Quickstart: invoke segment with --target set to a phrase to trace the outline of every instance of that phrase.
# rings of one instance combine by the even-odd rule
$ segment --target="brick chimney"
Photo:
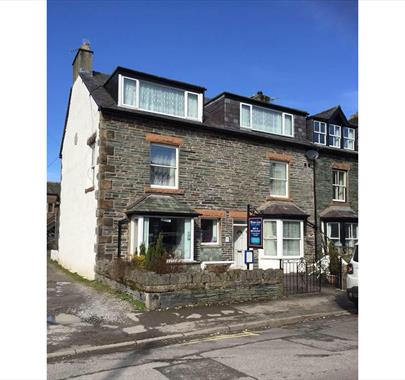
[[[82,44],[78,50],[72,64],[73,68],[73,84],[80,73],[83,72],[92,74],[93,68],[93,52],[90,48],[90,43],[87,41],[82,43]]]
[[[251,98],[262,102],[269,103],[271,102],[271,98],[263,93],[262,91],[258,91],[255,95],[251,96]]]

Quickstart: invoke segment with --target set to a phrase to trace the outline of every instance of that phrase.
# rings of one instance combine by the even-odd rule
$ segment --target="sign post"
[[[247,235],[248,233],[247,240],[247,249],[245,252],[245,263],[247,266],[248,271],[249,269],[249,264],[253,264],[254,262],[253,248],[263,248],[263,221],[262,217],[252,216],[251,217],[250,206],[248,203],[247,208],[247,218],[248,228]]]

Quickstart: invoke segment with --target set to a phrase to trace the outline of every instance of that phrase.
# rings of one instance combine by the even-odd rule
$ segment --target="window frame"
[[[335,202],[346,202],[347,200],[347,171],[338,169],[332,169],[332,200]],[[344,191],[344,199],[335,199],[335,187],[339,187],[337,188],[343,187]],[[344,185],[335,184],[334,179],[335,181],[335,172],[342,173],[343,173]]]
[[[241,101],[240,106],[240,127],[242,128],[253,129],[252,126],[252,106],[251,104],[243,103]],[[242,110],[243,106],[245,106],[249,108],[249,126],[243,125],[242,124]]]
[[[340,227],[341,229],[341,224],[340,222],[336,222],[332,221],[333,222],[326,222],[326,235],[329,240],[333,242],[336,241],[341,241],[341,234]],[[334,224],[338,226],[338,230],[337,228],[338,233],[338,237],[330,237],[329,234],[329,225],[331,225]]]
[[[262,250],[263,254],[263,259],[289,259],[294,260],[299,259],[304,256],[304,224],[303,220],[293,219],[277,219],[271,218],[273,219],[263,219],[263,223],[270,222],[276,222],[276,238],[277,242],[276,245],[276,249],[277,255],[275,256],[266,255],[264,248],[264,245]],[[284,254],[283,241],[284,243],[283,228],[284,222],[295,222],[301,224],[299,229],[300,233],[299,244],[300,249],[299,256],[285,256]],[[269,240],[263,235],[263,239]],[[293,238],[288,238],[291,240]]]
[[[91,150],[90,166],[91,176],[91,184],[94,188],[95,184],[95,182],[96,162],[96,142],[94,141],[93,143],[89,145],[89,146]]]
[[[328,124],[328,146],[336,148],[341,148],[342,138],[342,127],[338,125],[332,124]],[[336,144],[330,144],[329,141],[329,137],[334,138],[338,141],[338,145]],[[334,132],[332,135],[330,132],[330,127],[334,127]],[[338,129],[339,133],[337,136],[336,132],[336,128]]]
[[[179,187],[179,147],[177,146],[164,144],[156,143],[150,143],[149,150],[149,168],[151,171],[151,166],[164,167],[169,168],[173,168],[170,166],[159,165],[153,164],[151,162],[151,148],[153,145],[157,146],[161,146],[167,148],[175,149],[176,151],[176,159],[175,176],[175,185],[173,186],[157,185],[150,183],[150,187],[152,188],[161,189],[178,189]]]
[[[119,83],[118,96],[118,105],[122,107],[139,110],[143,112],[179,118],[189,120],[199,121],[202,122],[203,105],[202,104],[202,94],[186,90],[176,87],[162,84],[151,81],[134,78],[119,74],[119,78],[118,83]],[[168,88],[173,89],[184,92],[184,115],[177,115],[161,112],[148,110],[140,107],[140,103],[139,99],[140,93],[140,82],[145,82]],[[135,105],[125,104],[124,101],[124,79],[128,79],[136,82],[136,98]],[[188,117],[188,94],[197,95],[197,117]]]
[[[221,245],[220,226],[220,218],[210,217],[201,217],[201,223],[202,221],[203,220],[211,220],[216,222],[217,237],[217,241],[215,242],[203,242],[202,239],[202,228],[199,229],[201,229],[201,245],[204,246],[217,246]],[[201,224],[200,225],[201,228]]]
[[[278,237],[279,225],[276,219],[263,219],[263,252],[263,256],[267,258],[278,258],[279,256],[279,244],[278,240],[279,236]],[[275,222],[276,224],[276,231],[275,238],[269,238],[265,237],[264,230],[265,230],[264,225],[268,223],[273,223]],[[276,255],[267,255],[264,248],[265,246],[264,242],[267,240],[274,241],[275,239],[276,243]]]
[[[295,119],[294,114],[274,110],[269,108],[263,107],[258,106],[246,103],[240,102],[240,117],[239,124],[241,128],[253,130],[259,132],[287,137],[294,137],[294,131]],[[282,120],[281,126],[282,130],[282,133],[268,132],[254,128],[253,123],[253,114],[254,108],[264,109],[264,110],[273,112],[281,114]],[[242,125],[242,106],[248,106],[250,110],[250,119],[249,117],[250,125],[248,126]],[[291,130],[291,135],[285,133],[285,116],[291,116],[292,123]]]
[[[269,176],[270,182],[270,196],[274,198],[281,198],[285,199],[289,198],[289,162],[285,161],[270,160],[270,172]],[[271,165],[272,163],[283,164],[286,166],[286,177],[285,181],[286,195],[276,195],[272,194],[271,189],[271,183],[272,179],[280,180],[282,179],[272,178],[271,175]]]
[[[326,122],[325,122],[314,120],[313,129],[313,134],[312,139],[314,144],[325,145],[327,144],[327,139],[328,135],[327,133],[328,127]],[[326,142],[322,143],[314,140],[314,134],[317,134],[318,136],[323,135],[324,137],[324,141]],[[315,128],[316,123],[317,125],[318,123],[319,127],[323,125],[325,129],[324,128],[325,132],[324,133],[320,131],[316,131]],[[318,139],[319,141],[319,138]]]
[[[346,222],[344,223],[343,224],[344,232],[345,242],[344,246],[350,248],[354,248],[355,245],[358,241],[358,223],[354,222]],[[348,226],[352,227],[350,228],[352,236],[353,236],[354,228],[355,225],[356,227],[357,231],[357,235],[354,239],[354,237],[350,237],[350,239],[346,233],[346,227]],[[354,241],[353,246],[350,246],[346,243],[349,241]]]
[[[354,151],[355,149],[355,140],[356,142],[355,128],[348,127],[344,127],[343,130],[343,149],[350,150]],[[353,138],[345,137],[344,138],[344,133],[346,129],[349,133],[349,130],[353,132]],[[353,141],[353,149],[345,146],[346,141]]]
[[[137,251],[137,256],[141,255],[140,254],[140,247],[143,242],[147,251],[149,243],[144,241],[144,226],[145,218],[161,218],[180,219],[184,219],[184,224],[188,220],[190,220],[190,259],[177,259],[181,262],[195,262],[194,251],[194,218],[189,216],[184,216],[157,215],[135,215],[131,217],[130,228],[129,251],[130,256],[135,254],[135,248]],[[136,228],[135,227],[135,220],[137,221]],[[136,234],[136,240],[134,239]]]

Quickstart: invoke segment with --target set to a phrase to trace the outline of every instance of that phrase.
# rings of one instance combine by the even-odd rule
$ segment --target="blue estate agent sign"
[[[255,218],[249,218],[248,221],[248,248],[261,248],[263,247],[263,243],[262,228],[263,222],[262,218],[258,217],[253,217]]]

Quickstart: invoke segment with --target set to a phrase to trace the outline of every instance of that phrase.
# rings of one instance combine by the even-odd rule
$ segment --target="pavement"
[[[357,311],[347,299],[345,292],[329,288],[325,289],[321,294],[290,297],[281,300],[199,307],[193,307],[155,311],[140,311],[131,303],[124,301],[109,293],[100,291],[74,279],[49,262],[48,267],[48,360],[57,360],[67,357],[142,347],[165,344],[194,339],[207,335],[236,333],[248,330],[274,328],[308,320],[351,315],[356,316]]]
[[[259,331],[212,336],[185,342],[152,348],[132,349],[122,352],[110,352],[106,354],[96,354],[84,357],[75,357],[48,364],[48,379],[53,380],[69,379],[86,380],[128,379],[169,380],[243,380],[263,379],[284,380],[339,380],[343,379],[352,380],[358,378],[357,315],[339,316],[326,319],[306,321],[301,323]]]

